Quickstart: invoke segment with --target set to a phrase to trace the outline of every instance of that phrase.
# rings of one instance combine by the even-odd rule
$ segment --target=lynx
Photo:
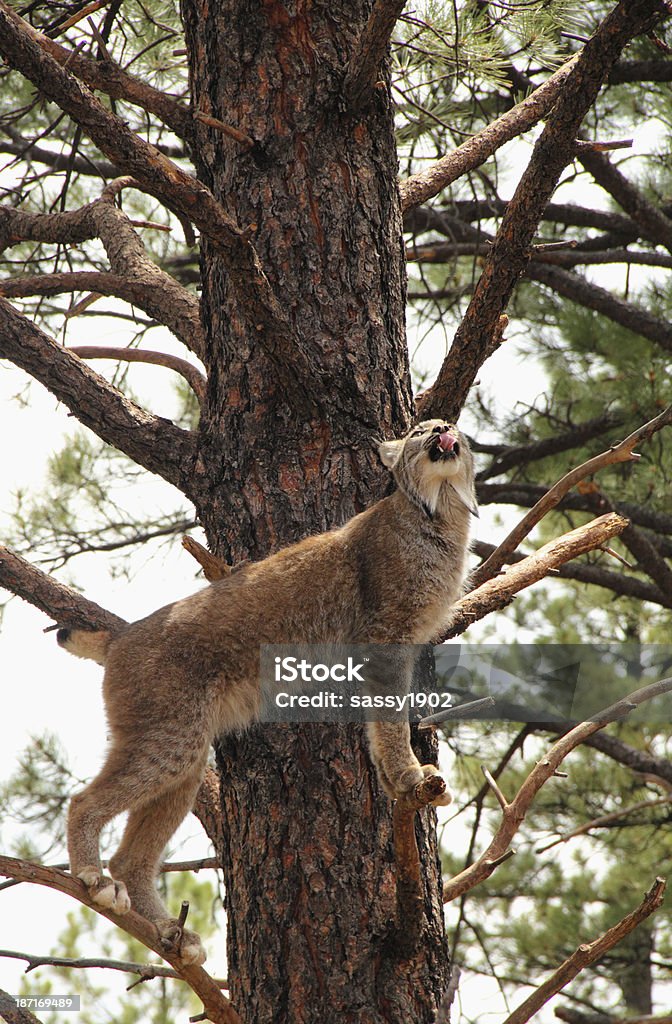
[[[451,606],[463,591],[470,515],[476,513],[472,454],[464,438],[454,425],[435,419],[420,424],[402,438],[381,443],[380,459],[392,473],[398,489],[340,528],[299,542],[114,633],[60,628],[58,642],[70,652],[105,665],[104,693],[111,743],[103,768],[93,782],[73,798],[69,811],[68,838],[71,871],[85,883],[94,902],[121,915],[132,907],[156,925],[161,943],[187,963],[201,963],[206,959],[198,934],[182,929],[161,902],[154,884],[164,847],[192,806],[214,737],[252,724],[259,712],[259,649],[261,644],[314,643],[422,644],[432,640],[450,620]],[[408,723],[370,722],[366,726],[372,759],[385,792],[393,799],[413,788],[436,768],[420,764],[411,750]],[[110,877],[103,874],[99,853],[101,827],[124,810],[129,813],[121,844],[109,864]],[[450,801],[447,793],[436,802]]]

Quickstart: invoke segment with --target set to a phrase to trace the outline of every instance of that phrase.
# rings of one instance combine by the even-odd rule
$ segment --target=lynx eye
[[[412,437],[416,437],[421,435],[425,432],[424,431],[423,429],[417,429],[412,432],[410,436]]]

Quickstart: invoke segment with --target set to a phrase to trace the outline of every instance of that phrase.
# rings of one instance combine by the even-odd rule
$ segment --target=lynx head
[[[418,424],[402,439],[382,442],[378,450],[382,462],[392,473],[398,486],[410,500],[421,507],[430,518],[434,517],[442,501],[456,495],[461,503],[473,514],[478,516],[474,482],[474,469],[473,458],[466,440],[457,427],[442,420],[428,420]]]

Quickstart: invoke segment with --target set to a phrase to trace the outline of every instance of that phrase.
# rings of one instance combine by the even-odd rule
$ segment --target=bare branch
[[[549,111],[560,94],[566,80],[576,64],[578,55],[568,61],[543,84],[522,101],[451,152],[437,161],[428,168],[400,182],[401,204],[404,212],[422,203],[436,195],[454,181],[482,164],[505,143],[525,132],[539,122]]]
[[[158,288],[156,283],[118,274],[105,272],[76,271],[37,275],[30,275],[0,280],[0,295],[10,298],[20,298],[36,295],[54,295],[77,291],[88,291],[97,295],[117,297],[137,307],[173,331],[180,341],[188,344],[189,349],[200,355],[203,349],[200,336],[202,332],[198,312],[198,304],[194,295],[186,316],[180,315],[176,322],[171,315],[171,305],[163,289]],[[201,382],[205,379],[192,367]],[[180,360],[186,366],[192,365]],[[155,267],[159,274],[164,273]]]
[[[157,365],[171,369],[180,374],[189,384],[201,404],[204,402],[207,381],[197,368],[185,360],[173,355],[151,350],[99,346],[72,346],[67,349],[82,359],[108,359]]]
[[[505,1020],[502,1024],[524,1024],[546,1004],[551,997],[560,991],[584,969],[602,957],[644,920],[657,910],[663,902],[666,884],[664,879],[657,878],[639,906],[593,942],[579,946],[575,952]]]
[[[535,146],[533,155],[506,210],[494,243],[466,313],[435,383],[419,405],[418,414],[421,419],[438,416],[456,419],[488,350],[498,321],[525,266],[535,231],[564,168],[574,156],[574,141],[583,118],[594,102],[603,82],[622,49],[631,38],[650,28],[660,17],[670,14],[668,7],[657,0],[621,1],[607,16],[581,52],[547,120],[546,126]]]
[[[197,451],[196,438],[167,420],[151,415],[129,400],[103,378],[90,369],[77,357],[60,346],[19,313],[5,299],[0,299],[0,358],[9,359],[37,379],[68,407],[80,421],[105,441],[123,451],[142,466],[167,480],[187,493],[190,485],[190,470]]]
[[[443,901],[448,903],[491,875],[500,859],[509,850],[512,839],[520,827],[535,797],[542,787],[556,772],[570,752],[608,724],[623,718],[635,708],[659,695],[672,691],[672,678],[666,678],[637,690],[610,706],[587,721],[577,725],[558,740],[535,766],[522,784],[513,800],[504,808],[500,825],[489,845],[478,859],[444,885]]]
[[[81,628],[117,630],[125,624],[124,620],[85,597],[80,593],[50,577],[4,546],[0,544],[0,586],[32,604],[57,622]]]
[[[615,595],[633,597],[641,601],[648,601],[659,604],[663,607],[672,608],[672,599],[655,585],[644,581],[636,577],[606,569],[597,564],[571,563],[555,568],[558,577],[609,589]],[[478,540],[472,543],[472,549],[477,555],[485,560],[496,550],[496,546]],[[507,563],[519,562],[526,557],[524,553],[516,551],[507,558]]]
[[[350,108],[357,109],[368,100],[380,74],[380,67],[388,48],[393,29],[405,6],[407,0],[375,0],[366,25],[351,55],[346,72],[343,87],[345,101]]]
[[[635,446],[641,442],[649,439],[656,432],[672,422],[672,406],[669,406],[664,412],[634,431],[623,441],[580,465],[572,470],[555,483],[508,535],[495,551],[473,574],[472,580],[475,587],[492,577],[502,566],[535,525],[553,508],[575,484],[605,467],[617,463],[636,460],[639,456],[633,453]]]
[[[180,979],[186,982],[203,1002],[208,1019],[217,1024],[241,1024],[240,1019],[228,1000],[222,993],[217,982],[201,967],[193,965],[184,965],[178,957],[162,948],[156,929],[150,922],[132,910],[121,916],[102,908],[91,901],[83,883],[71,875],[56,869],[9,857],[0,856],[0,875],[22,881],[36,883],[54,889],[72,897],[109,920],[118,927],[132,936],[159,955],[171,965]]]
[[[65,244],[99,237],[104,245],[113,273],[98,276],[81,274],[55,274],[6,280],[0,284],[1,293],[16,297],[31,294],[53,294],[82,287],[104,294],[116,295],[134,304],[165,325],[192,351],[202,358],[205,348],[198,298],[159,267],[148,257],[144,246],[126,214],[113,203],[119,189],[136,184],[131,178],[120,178],[109,184],[99,199],[76,211],[58,214],[30,214],[0,205],[0,244],[2,248],[27,240]]]
[[[563,563],[600,546],[607,540],[623,531],[628,524],[628,520],[613,513],[600,517],[550,542],[535,552],[508,568],[504,574],[486,581],[457,602],[451,612],[451,625],[438,642],[459,635],[473,623],[491,612],[506,607],[517,593],[543,578]]]

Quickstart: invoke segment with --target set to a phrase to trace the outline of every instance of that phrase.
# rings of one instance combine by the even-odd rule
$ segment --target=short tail
[[[104,666],[106,661],[109,644],[113,638],[113,634],[107,630],[94,631],[63,627],[58,629],[56,636],[58,644],[70,653],[79,657],[92,660]]]

